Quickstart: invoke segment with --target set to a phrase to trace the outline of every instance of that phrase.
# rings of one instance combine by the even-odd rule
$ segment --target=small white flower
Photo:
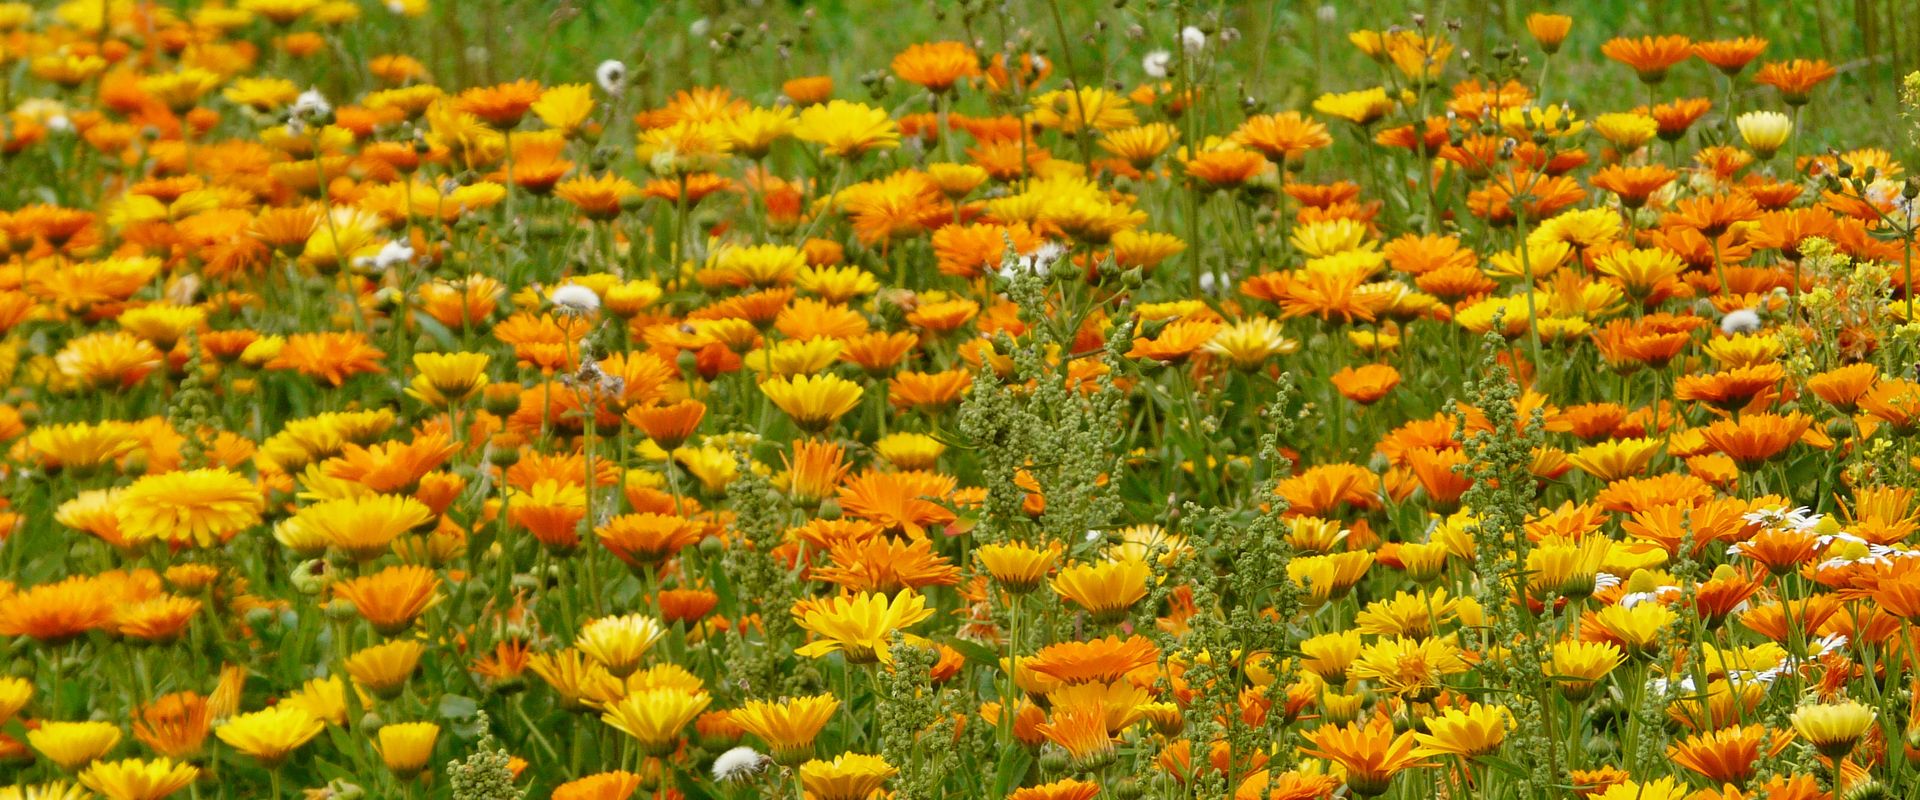
[[[46,123],[46,127],[51,131],[55,133],[67,133],[73,130],[73,126],[70,119],[65,114],[58,114],[49,118]]]
[[[407,244],[401,241],[396,240],[387,242],[373,258],[373,265],[376,270],[384,272],[394,267],[411,262],[415,254],[414,250]]]
[[[331,105],[322,93],[316,88],[311,88],[298,96],[291,107],[290,114],[295,117],[310,120],[320,118],[331,112]]]
[[[584,314],[596,311],[600,305],[600,298],[594,291],[587,287],[572,282],[554,289],[549,297],[554,304],[571,313]]]
[[[689,27],[689,32],[692,37],[697,38],[703,38],[707,36],[711,29],[712,25],[712,21],[705,16],[691,23]]]
[[[716,758],[712,766],[712,773],[715,780],[724,782],[742,779],[764,769],[769,760],[751,747],[740,746],[725,751]]]
[[[1329,4],[1319,6],[1316,11],[1316,15],[1321,23],[1326,24],[1330,24],[1336,21],[1338,14],[1336,6]]]
[[[1167,50],[1156,50],[1146,55],[1142,60],[1142,68],[1148,76],[1157,79],[1164,79],[1168,77],[1171,55]]]
[[[1195,26],[1187,26],[1181,32],[1181,39],[1184,49],[1191,54],[1197,54],[1205,48],[1207,41],[1207,35]]]
[[[621,95],[625,88],[627,77],[627,66],[619,60],[609,59],[600,63],[596,69],[596,79],[601,88],[610,95]]]
[[[1233,281],[1223,273],[1217,272],[1204,272],[1199,277],[1199,285],[1202,293],[1217,295],[1233,288]]]
[[[1762,322],[1757,312],[1751,309],[1739,309],[1728,313],[1722,317],[1720,325],[1722,332],[1729,335],[1758,331],[1762,326]]]
[[[1065,248],[1058,244],[1050,242],[1041,246],[1032,253],[1009,258],[1003,265],[999,272],[1002,277],[1011,278],[1023,272],[1034,274],[1044,274],[1066,253]]]
[[[1595,579],[1595,591],[1603,591],[1619,585],[1623,581],[1620,577],[1611,573],[1601,572],[1596,574]]]

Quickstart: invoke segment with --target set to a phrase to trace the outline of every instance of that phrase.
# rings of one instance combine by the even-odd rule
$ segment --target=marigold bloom
[[[601,719],[608,725],[634,738],[647,755],[660,756],[670,753],[677,747],[682,730],[711,703],[711,697],[704,691],[689,692],[678,688],[655,688],[632,693],[608,706]]]
[[[1391,366],[1382,364],[1367,364],[1360,367],[1343,367],[1329,379],[1344,398],[1363,405],[1369,405],[1383,398],[1400,382],[1400,372]]]
[[[1145,561],[1134,559],[1079,564],[1062,569],[1052,580],[1053,589],[1063,598],[1089,612],[1096,623],[1112,623],[1123,619],[1128,610],[1147,594],[1147,583],[1151,570]]]
[[[163,757],[153,760],[127,759],[111,762],[99,761],[86,768],[79,776],[80,783],[111,800],[160,800],[192,784],[199,774],[199,769],[190,764]]]
[[[375,573],[334,584],[332,588],[336,597],[351,602],[361,616],[383,635],[394,636],[410,628],[417,617],[444,598],[438,592],[440,580],[433,570],[422,566],[409,565],[389,567]]]
[[[1421,756],[1455,756],[1470,758],[1494,752],[1498,749],[1507,732],[1517,727],[1510,711],[1501,706],[1473,703],[1463,708],[1449,708],[1424,720],[1429,732],[1414,734],[1420,746],[1415,749],[1415,754]]]
[[[140,708],[132,727],[134,735],[140,742],[161,755],[178,759],[187,759],[200,755],[212,721],[211,711],[207,698],[193,692],[179,692],[162,696]]]
[[[1692,56],[1692,42],[1688,37],[1679,35],[1645,36],[1637,38],[1613,38],[1602,46],[1603,55],[1634,69],[1643,83],[1656,84],[1664,80],[1669,69]]]
[[[1694,54],[1729,76],[1737,75],[1768,46],[1768,40],[1749,36],[1730,39],[1696,42],[1694,46]]]
[[[592,775],[564,783],[554,788],[551,800],[629,800],[644,780],[640,775],[624,771],[611,771]]]
[[[356,686],[377,697],[390,700],[396,698],[417,669],[421,658],[426,652],[426,645],[416,640],[401,639],[362,649],[347,657],[343,663],[344,670],[353,678]]]
[[[259,490],[250,481],[227,468],[170,472],[142,477],[119,495],[115,511],[121,535],[131,542],[161,540],[177,547],[211,547],[260,522],[262,501]]]
[[[44,757],[63,768],[71,771],[99,758],[112,749],[123,738],[120,729],[112,723],[100,721],[68,722],[48,721],[27,732],[28,743]]]
[[[1795,731],[1822,754],[1832,759],[1844,758],[1863,739],[1874,724],[1877,714],[1872,708],[1853,700],[1847,700],[1837,703],[1815,703],[1801,706],[1792,713],[1791,722]]]
[[[385,766],[396,775],[403,779],[410,779],[426,768],[432,756],[441,728],[433,722],[409,722],[383,725],[377,733],[377,750]]]
[[[630,566],[637,568],[658,564],[678,553],[684,547],[698,542],[706,535],[702,526],[690,520],[674,515],[651,513],[619,515],[594,531],[600,542]]]
[[[1579,702],[1590,696],[1599,680],[1625,661],[1625,656],[1619,647],[1609,642],[1577,641],[1563,641],[1555,644],[1551,650],[1549,663],[1544,666],[1549,679],[1557,685],[1561,693],[1570,701]]]
[[[1572,27],[1573,19],[1569,15],[1535,12],[1528,15],[1525,22],[1528,32],[1547,54],[1556,53]]]
[[[857,384],[832,374],[814,376],[777,377],[761,382],[760,391],[803,430],[812,433],[823,432],[842,416],[856,408],[865,391]]]
[[[658,620],[638,613],[599,618],[583,625],[575,641],[575,647],[592,658],[616,677],[624,678],[638,669],[642,658],[666,632]]]
[[[1112,683],[1124,680],[1130,674],[1153,667],[1159,662],[1160,650],[1148,639],[1134,634],[1124,639],[1114,636],[1083,642],[1061,642],[1044,647],[1036,655],[1021,660],[1020,667],[1045,675],[1070,685],[1085,683]]]
[[[884,110],[862,104],[833,99],[825,103],[808,106],[801,111],[794,134],[799,140],[820,144],[826,154],[855,159],[868,152],[899,147],[900,129]]]
[[[974,550],[974,554],[992,577],[1001,587],[1014,594],[1025,594],[1037,589],[1054,567],[1063,549],[1056,543],[1051,543],[1044,549],[1017,542],[982,545]]]
[[[797,604],[792,611],[799,626],[821,638],[796,649],[797,654],[817,658],[832,652],[842,652],[849,663],[893,663],[889,640],[893,631],[910,627],[933,615],[933,609],[927,607],[923,596],[911,589],[904,589],[890,600],[885,595],[863,592],[850,596],[843,595],[816,602]]]
[[[812,758],[815,740],[840,707],[841,701],[830,693],[771,702],[751,700],[729,714],[732,722],[747,732],[759,738],[771,748],[775,762],[785,766],[796,766]]]
[[[801,764],[798,770],[799,779],[806,792],[818,800],[869,800],[898,770],[881,757],[848,752],[834,757],[832,761],[814,759]]]
[[[1837,74],[1837,69],[1823,60],[1793,59],[1785,62],[1772,62],[1764,64],[1755,75],[1754,82],[1773,87],[1778,90],[1784,102],[1791,106],[1799,106],[1809,102],[1813,89]]]
[[[310,741],[324,730],[325,723],[304,709],[277,706],[267,709],[231,717],[214,730],[215,735],[231,747],[269,767],[276,766],[295,750]]]
[[[1369,797],[1384,794],[1389,788],[1393,777],[1402,770],[1426,765],[1415,751],[1415,738],[1412,732],[1395,734],[1392,722],[1384,718],[1377,718],[1363,725],[1357,722],[1344,726],[1323,725],[1305,735],[1311,747],[1303,747],[1301,751],[1305,755],[1326,759],[1343,767],[1348,789],[1358,796]]]
[[[918,85],[935,94],[943,94],[950,91],[960,80],[980,75],[979,58],[972,48],[962,42],[944,41],[940,42],[914,44],[894,57],[891,64],[894,73],[904,80]]]

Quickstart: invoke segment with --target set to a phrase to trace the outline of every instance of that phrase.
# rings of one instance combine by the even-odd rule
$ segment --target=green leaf
[[[439,700],[437,712],[439,716],[445,719],[456,720],[468,719],[476,716],[479,710],[479,703],[474,699],[455,694],[444,694]]]
[[[424,330],[447,352],[457,352],[460,348],[451,331],[437,320],[424,312],[416,311],[412,316],[417,325]]]
[[[1525,778],[1529,773],[1518,764],[1495,755],[1488,754],[1476,757],[1474,760],[1515,777]]]
[[[1000,759],[994,778],[992,797],[1003,797],[1022,784],[1033,762],[1033,757],[1025,747],[1016,743],[1009,746]]]
[[[969,661],[998,670],[1000,665],[1000,657],[999,653],[976,642],[956,638],[947,640],[943,643],[959,652]]]

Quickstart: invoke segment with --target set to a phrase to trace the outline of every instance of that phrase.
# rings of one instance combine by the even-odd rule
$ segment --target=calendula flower
[[[1377,718],[1364,725],[1356,722],[1340,727],[1325,725],[1305,735],[1311,748],[1302,748],[1302,753],[1339,764],[1345,771],[1346,785],[1356,796],[1369,797],[1385,794],[1394,776],[1406,769],[1425,765],[1416,751],[1414,734],[1410,732],[1396,734],[1390,720]]]
[[[160,800],[192,784],[201,771],[195,766],[163,757],[154,760],[128,759],[110,762],[97,761],[82,772],[79,777],[81,784],[111,800]]]
[[[114,724],[102,721],[68,722],[42,722],[38,727],[27,732],[28,743],[45,758],[64,769],[73,770],[102,757],[122,739],[121,730]]]
[[[761,392],[800,427],[807,432],[822,432],[857,406],[864,390],[857,384],[832,374],[815,376],[776,377],[762,382],[759,387]]]
[[[377,734],[378,744],[377,749],[385,766],[397,776],[403,779],[410,779],[425,769],[431,758],[441,729],[433,722],[410,722],[382,725]]]
[[[276,767],[294,751],[324,731],[325,723],[304,709],[281,706],[275,707],[231,717],[214,729],[215,736],[236,750],[268,767]]]
[[[797,766],[812,757],[815,740],[840,706],[840,700],[829,693],[789,699],[778,702],[750,701],[730,713],[730,720],[748,733],[758,737],[770,747],[775,762],[784,766]]]
[[[795,650],[802,656],[819,657],[832,652],[842,652],[849,663],[893,663],[889,640],[893,632],[918,623],[933,615],[933,609],[927,607],[923,596],[911,589],[904,589],[890,600],[884,595],[864,592],[796,605],[793,611],[799,626],[820,638]]]
[[[710,704],[712,698],[704,691],[689,692],[678,688],[656,688],[633,693],[609,705],[601,718],[610,726],[632,737],[647,755],[660,756],[670,753],[677,747],[682,730]]]
[[[1863,739],[1874,724],[1877,713],[1871,708],[1852,699],[1836,703],[1812,703],[1798,707],[1790,717],[1793,728],[1801,737],[1813,745],[1823,755],[1836,760],[1845,757]]]
[[[131,542],[158,540],[178,546],[212,547],[261,522],[262,497],[251,481],[228,469],[215,468],[170,472],[142,477],[119,495],[115,512],[121,535]]]
[[[830,762],[816,759],[805,762],[798,769],[799,780],[806,792],[819,800],[867,800],[899,771],[882,757],[848,752],[835,757]]]
[[[1151,568],[1143,560],[1126,559],[1078,564],[1061,570],[1052,580],[1053,588],[1062,598],[1091,613],[1096,622],[1111,623],[1119,621],[1135,603],[1145,597]]]

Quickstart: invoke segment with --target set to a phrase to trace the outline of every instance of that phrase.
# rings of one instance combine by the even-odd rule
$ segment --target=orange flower
[[[85,576],[75,576],[55,583],[43,584],[21,591],[8,591],[0,600],[0,635],[29,637],[47,645],[63,644],[91,630],[104,628],[113,619],[115,602],[119,599],[111,593],[102,591],[95,579]]]
[[[935,94],[943,94],[951,90],[957,82],[964,78],[971,78],[980,75],[979,58],[972,48],[962,42],[944,41],[940,42],[914,44],[894,57],[891,64],[893,71],[902,79],[919,85]]]
[[[513,128],[543,95],[543,89],[536,80],[519,80],[490,87],[476,87],[465,90],[455,100],[455,108],[462,112],[474,115],[495,129],[504,130]]]
[[[1572,17],[1567,15],[1537,12],[1529,14],[1525,22],[1528,32],[1546,53],[1555,54],[1570,31],[1573,21]]]
[[[1737,75],[1768,46],[1768,40],[1750,36],[1731,39],[1699,42],[1694,44],[1694,54],[1729,76]]]
[[[1329,378],[1341,395],[1354,402],[1368,406],[1381,399],[1400,382],[1400,372],[1392,366],[1381,364],[1367,364],[1357,368],[1345,366]]]
[[[1049,645],[1030,658],[1021,659],[1019,667],[1029,669],[1068,684],[1093,683],[1115,683],[1138,671],[1149,670],[1158,664],[1161,650],[1148,639],[1134,634],[1124,639],[1112,635],[1084,642],[1063,642]]]
[[[277,355],[264,366],[269,369],[289,369],[311,377],[322,378],[335,387],[340,387],[349,376],[362,373],[380,373],[386,371],[380,364],[386,353],[368,344],[365,335],[356,331],[341,332],[299,333],[290,335]]]
[[[1744,415],[1738,419],[1717,420],[1705,429],[1704,435],[1708,444],[1731,458],[1743,469],[1752,469],[1773,459],[1802,437],[1811,426],[1812,418],[1798,411],[1783,417],[1769,413]]]
[[[1304,735],[1312,746],[1300,748],[1303,754],[1331,761],[1343,767],[1348,788],[1357,796],[1368,797],[1384,794],[1397,773],[1408,768],[1426,766],[1414,752],[1416,742],[1413,732],[1395,733],[1393,723],[1385,717],[1377,717],[1363,725],[1358,722],[1338,727],[1326,724]]]
[[[687,440],[696,430],[704,417],[706,409],[705,403],[687,397],[670,404],[658,404],[630,407],[625,413],[625,420],[641,430],[658,445],[665,450],[671,451]]]
[[[391,637],[406,631],[420,615],[443,599],[439,592],[440,580],[432,569],[422,566],[390,566],[377,573],[334,584],[333,593],[336,598],[350,602],[362,617],[383,635]]]
[[[1773,87],[1778,90],[1784,102],[1791,106],[1800,106],[1809,102],[1812,90],[1837,74],[1835,68],[1823,60],[1793,59],[1785,62],[1772,62],[1764,64],[1755,76],[1755,82]]]
[[[1785,731],[1770,731],[1761,724],[1732,726],[1693,735],[1668,747],[1667,754],[1675,764],[1701,775],[1716,784],[1745,785],[1755,772],[1761,757],[1771,758],[1785,749],[1793,740],[1793,735]]]
[[[953,478],[923,471],[889,472],[867,471],[852,479],[839,489],[838,498],[843,511],[854,518],[868,520],[892,532],[902,532],[915,538],[924,537],[929,526],[943,526],[958,519],[954,511],[934,500],[948,498],[957,485]]]
[[[1330,146],[1333,141],[1325,125],[1294,111],[1249,117],[1231,134],[1234,141],[1258,151],[1268,159],[1276,163],[1297,158],[1309,151]]]
[[[1617,37],[1606,42],[1601,48],[1604,55],[1635,70],[1642,82],[1656,85],[1665,79],[1668,69],[1684,61],[1692,55],[1692,41],[1682,34],[1633,38]]]
[[[1673,170],[1661,165],[1627,166],[1613,163],[1594,173],[1592,180],[1593,186],[1615,194],[1626,208],[1635,209],[1642,207],[1651,195],[1673,181],[1678,175]]]
[[[675,515],[651,513],[636,513],[617,516],[595,530],[598,540],[624,562],[637,569],[649,565],[656,565],[677,554],[679,550],[700,540],[704,535],[704,527],[692,521]]]
[[[1169,364],[1180,364],[1215,336],[1225,326],[1216,320],[1187,319],[1168,323],[1150,338],[1136,338],[1127,355],[1131,358],[1147,358]]]
[[[640,193],[639,187],[622,177],[610,173],[599,176],[584,176],[562,182],[553,188],[555,195],[579,208],[583,216],[591,220],[604,221],[616,218],[624,209],[624,202]],[[520,165],[516,163],[516,181],[521,180]]]

